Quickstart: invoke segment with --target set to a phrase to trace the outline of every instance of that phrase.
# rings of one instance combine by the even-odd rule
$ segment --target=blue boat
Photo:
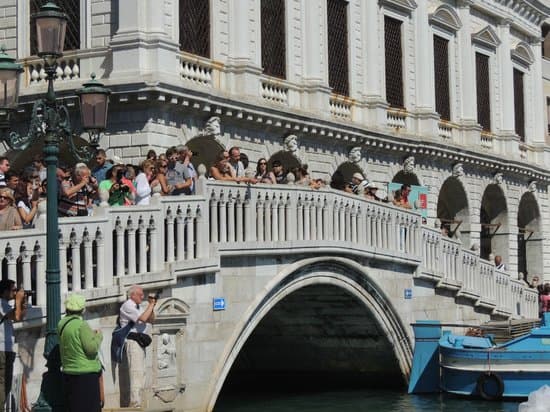
[[[415,337],[415,346],[412,369],[409,384],[409,393],[429,393],[442,391],[459,395],[481,397],[488,400],[497,400],[503,398],[526,398],[532,392],[544,385],[550,383],[550,313],[545,313],[542,326],[532,329],[529,333],[502,343],[496,343],[491,335],[483,336],[469,336],[453,334],[449,331],[442,331],[442,325],[436,321],[421,321],[413,325]]]

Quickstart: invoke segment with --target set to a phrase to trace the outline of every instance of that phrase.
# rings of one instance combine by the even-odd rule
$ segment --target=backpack
[[[135,322],[129,321],[127,325],[121,328],[119,321],[117,319],[117,325],[112,333],[111,348],[111,360],[117,363],[121,363],[123,357],[125,342],[130,331],[134,325]]]

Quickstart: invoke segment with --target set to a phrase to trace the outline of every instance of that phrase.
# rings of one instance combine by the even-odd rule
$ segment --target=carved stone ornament
[[[218,116],[214,116],[210,118],[209,118],[206,123],[202,134],[205,136],[220,136],[221,134],[221,121],[219,117]]]
[[[538,181],[534,180],[530,182],[529,183],[527,190],[532,193],[537,191],[537,182]]]
[[[285,151],[295,154],[298,150],[298,140],[297,136],[291,134],[284,138],[284,147]]]
[[[350,149],[348,156],[349,161],[352,163],[356,164],[360,162],[362,158],[362,154],[361,147],[354,147]]]
[[[403,160],[403,171],[408,174],[412,173],[414,172],[415,164],[415,160],[414,156],[409,156]]]
[[[503,182],[503,174],[499,172],[498,172],[494,174],[493,179],[493,183],[499,185],[501,185]]]
[[[453,165],[452,172],[452,176],[458,178],[464,176],[464,174],[463,163],[460,163],[460,162]]]

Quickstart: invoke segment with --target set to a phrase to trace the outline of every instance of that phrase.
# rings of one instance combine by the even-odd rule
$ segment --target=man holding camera
[[[11,390],[13,373],[13,366],[16,354],[13,349],[14,343],[14,335],[13,322],[22,320],[25,314],[26,307],[24,303],[26,294],[23,289],[17,289],[13,280],[8,279],[0,280],[0,378],[0,410],[4,410],[4,405]],[[13,300],[15,303],[13,307],[8,303]]]
[[[128,291],[128,300],[121,306],[120,311],[119,319],[121,327],[125,327],[129,322],[133,322],[133,326],[126,340],[125,356],[123,362],[126,362],[129,374],[130,394],[130,407],[141,407],[142,401],[142,393],[145,381],[145,361],[146,347],[150,345],[151,341],[151,337],[147,333],[147,323],[152,323],[155,318],[154,308],[157,302],[159,296],[150,294],[147,299],[148,303],[145,309],[141,307],[144,297],[143,287],[136,285],[132,285]]]

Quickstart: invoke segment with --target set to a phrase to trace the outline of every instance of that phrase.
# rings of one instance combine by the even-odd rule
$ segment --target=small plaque
[[[214,298],[213,301],[213,309],[214,311],[218,311],[225,310],[226,306],[225,298]]]
[[[412,289],[408,288],[404,289],[404,299],[412,299]]]

